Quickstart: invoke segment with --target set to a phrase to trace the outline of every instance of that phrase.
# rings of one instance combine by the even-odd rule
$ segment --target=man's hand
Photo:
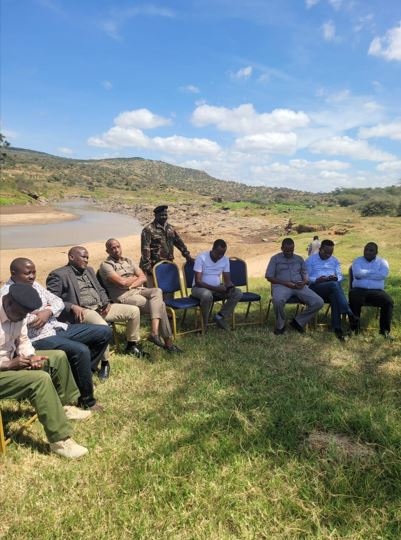
[[[35,316],[35,318],[29,325],[30,328],[39,329],[43,327],[48,321],[49,319],[53,314],[51,310],[50,309],[46,309],[39,311],[37,310],[31,313]]]
[[[328,280],[331,281],[338,281],[338,279],[336,275],[330,275],[329,277],[328,275]]]
[[[111,308],[111,304],[108,304],[102,308],[99,313],[104,318],[106,318],[107,314],[108,314]]]
[[[20,370],[31,369],[31,358],[27,357],[20,356],[16,356],[11,360],[9,360],[5,367],[9,370]]]
[[[49,358],[46,356],[37,356],[35,355],[30,357],[31,365],[31,367],[27,369],[40,369],[43,367],[43,363]]]
[[[77,305],[73,304],[71,307],[71,310],[77,323],[82,323],[84,319],[84,309],[81,307]]]
[[[299,282],[297,282],[294,284],[294,288],[297,289],[301,289],[305,286],[305,282],[303,281]]]
[[[329,277],[327,276],[320,276],[320,277],[316,279],[316,283],[320,283],[324,282],[329,281]]]

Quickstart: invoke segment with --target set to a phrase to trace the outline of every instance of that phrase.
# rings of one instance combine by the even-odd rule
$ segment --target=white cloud
[[[91,146],[103,148],[114,148],[129,147],[163,151],[175,154],[190,154],[213,155],[220,151],[220,147],[216,142],[203,138],[188,138],[176,135],[168,137],[162,137],[158,136],[153,138],[147,136],[141,129],[150,129],[171,124],[171,120],[156,115],[147,109],[139,109],[131,111],[126,111],[118,115],[114,120],[114,126],[100,136],[95,136],[89,137],[87,143]]]
[[[349,157],[356,160],[381,161],[388,161],[396,159],[393,155],[382,151],[368,145],[367,141],[356,140],[346,136],[337,136],[325,139],[312,143],[309,148],[313,153],[333,155],[341,155]]]
[[[73,150],[71,148],[67,147],[61,147],[57,148],[57,150],[58,152],[66,155],[70,155],[73,154]]]
[[[332,21],[328,21],[322,25],[322,30],[323,36],[326,41],[334,41],[336,38],[336,29],[334,24]]]
[[[248,151],[262,151],[268,153],[292,154],[296,149],[297,141],[297,137],[295,133],[269,132],[264,133],[260,133],[249,135],[236,139],[235,143],[235,147],[239,150],[247,152]]]
[[[107,90],[111,90],[113,87],[113,86],[112,82],[108,80],[103,80],[101,84],[102,84],[103,88]]]
[[[309,9],[315,5],[319,3],[319,0],[306,0],[306,7]]]
[[[129,128],[150,129],[162,126],[166,126],[171,124],[171,120],[157,115],[145,108],[129,111],[125,111],[121,113],[114,119],[114,123],[118,126],[125,128]]]
[[[197,94],[201,92],[200,91],[199,87],[189,84],[191,85],[188,85],[180,87],[180,91],[184,92],[185,93]]]
[[[1,131],[4,136],[9,140],[18,139],[19,134],[16,131],[8,129],[4,127],[1,127]]]
[[[393,122],[386,124],[380,124],[368,128],[364,127],[360,128],[359,132],[359,136],[364,139],[368,138],[377,137],[387,138],[395,140],[401,140],[401,118]]]
[[[397,61],[401,61],[401,20],[399,26],[388,30],[384,36],[374,38],[370,45],[368,52],[369,55],[381,57],[389,61],[393,60]]]
[[[205,104],[197,107],[194,111],[191,119],[193,124],[198,127],[210,125],[215,125],[219,130],[245,134],[262,133],[272,131],[291,131],[298,128],[305,127],[309,124],[309,117],[302,111],[297,112],[287,109],[276,109],[269,113],[264,113],[260,114],[256,112],[252,104],[243,104],[236,108],[231,109],[223,107],[216,107]]]
[[[390,172],[401,172],[401,160],[395,160],[397,161],[393,161],[385,162],[380,164],[375,168],[379,171],[392,173]]]
[[[238,70],[238,71],[232,74],[232,78],[237,79],[248,79],[252,74],[253,70],[252,66],[248,66]]]

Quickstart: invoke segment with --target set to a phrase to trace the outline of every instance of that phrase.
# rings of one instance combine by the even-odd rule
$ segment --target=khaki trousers
[[[114,304],[113,302],[106,317],[104,319],[96,310],[85,309],[83,322],[87,324],[93,324],[108,325],[108,323],[121,322],[126,322],[126,337],[127,341],[139,342],[140,338],[140,312],[139,308],[133,305]],[[109,348],[108,346],[104,354],[105,360],[109,360]]]
[[[151,319],[160,319],[160,332],[163,338],[172,338],[172,333],[161,289],[157,288],[148,288],[143,287],[139,288],[133,288],[121,295],[118,299],[121,304],[127,304],[137,306],[141,313],[149,314]]]

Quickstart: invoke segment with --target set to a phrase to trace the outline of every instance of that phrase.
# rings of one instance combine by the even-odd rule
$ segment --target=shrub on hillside
[[[365,203],[360,206],[360,212],[363,217],[383,215],[386,216],[391,216],[395,215],[396,209],[396,203],[388,199],[371,199]]]

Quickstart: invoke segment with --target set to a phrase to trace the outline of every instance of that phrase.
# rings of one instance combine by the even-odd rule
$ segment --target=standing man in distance
[[[306,309],[302,311],[290,322],[290,326],[300,333],[304,333],[304,327],[322,307],[324,303],[321,297],[307,287],[308,278],[305,263],[303,258],[294,254],[294,241],[290,238],[286,238],[282,241],[281,248],[281,253],[276,254],[271,258],[267,267],[265,277],[272,285],[272,300],[275,313],[276,323],[274,334],[279,335],[285,333],[285,304],[291,297],[295,297],[299,300],[307,305]]]
[[[48,290],[63,300],[65,307],[58,319],[63,322],[107,325],[114,322],[126,322],[126,334],[127,342],[126,353],[141,357],[144,353],[138,346],[139,339],[140,317],[139,309],[135,306],[116,304],[111,304],[106,292],[99,282],[93,269],[88,266],[89,254],[84,246],[73,246],[68,253],[68,264],[49,273],[46,283]],[[106,380],[110,375],[109,352],[107,347],[98,375],[101,380]]]
[[[152,273],[152,269],[155,264],[162,260],[174,261],[174,246],[180,251],[187,261],[193,263],[194,261],[184,242],[174,227],[167,223],[168,215],[168,205],[162,205],[154,208],[154,220],[142,230],[141,239],[141,257],[139,265],[146,276],[149,287],[154,287]]]
[[[308,244],[307,250],[308,256],[312,255],[318,252],[320,247],[321,243],[318,236],[316,234],[313,238],[312,242]]]
[[[391,324],[393,307],[394,303],[390,295],[384,291],[385,280],[389,273],[389,265],[386,260],[377,256],[378,252],[378,245],[373,242],[369,242],[364,246],[364,255],[353,260],[352,265],[353,282],[349,292],[349,299],[351,308],[354,314],[360,317],[361,307],[367,303],[380,308],[380,334],[387,339],[393,339],[390,335]],[[356,331],[358,330],[358,325],[352,325],[351,328]]]
[[[6,293],[0,295],[0,399],[28,399],[38,415],[39,420],[44,427],[51,451],[66,458],[78,458],[89,452],[86,448],[78,444],[71,438],[72,430],[68,420],[84,420],[91,415],[90,411],[83,411],[70,405],[80,396],[64,352],[60,351],[38,351],[41,355],[37,355],[28,337],[26,315],[41,308],[42,302],[36,290],[29,285],[19,283],[10,285]]]
[[[242,291],[234,286],[231,280],[229,259],[225,254],[227,249],[227,245],[225,241],[221,239],[215,240],[211,251],[206,251],[197,256],[194,266],[194,280],[191,292],[192,297],[199,298],[205,332],[207,328],[210,310],[214,301],[224,300],[225,301],[219,313],[214,316],[214,320],[221,329],[228,330],[229,326],[228,320],[230,319],[235,308],[242,296]],[[223,278],[223,283],[221,283],[221,275]]]
[[[326,302],[330,303],[331,309],[331,325],[336,336],[340,341],[344,341],[345,337],[341,325],[341,314],[347,314],[351,325],[358,323],[359,318],[355,316],[350,307],[344,294],[341,284],[343,277],[340,264],[337,258],[333,255],[334,249],[334,242],[328,239],[322,241],[319,252],[310,256],[306,261],[310,289],[316,293]]]

